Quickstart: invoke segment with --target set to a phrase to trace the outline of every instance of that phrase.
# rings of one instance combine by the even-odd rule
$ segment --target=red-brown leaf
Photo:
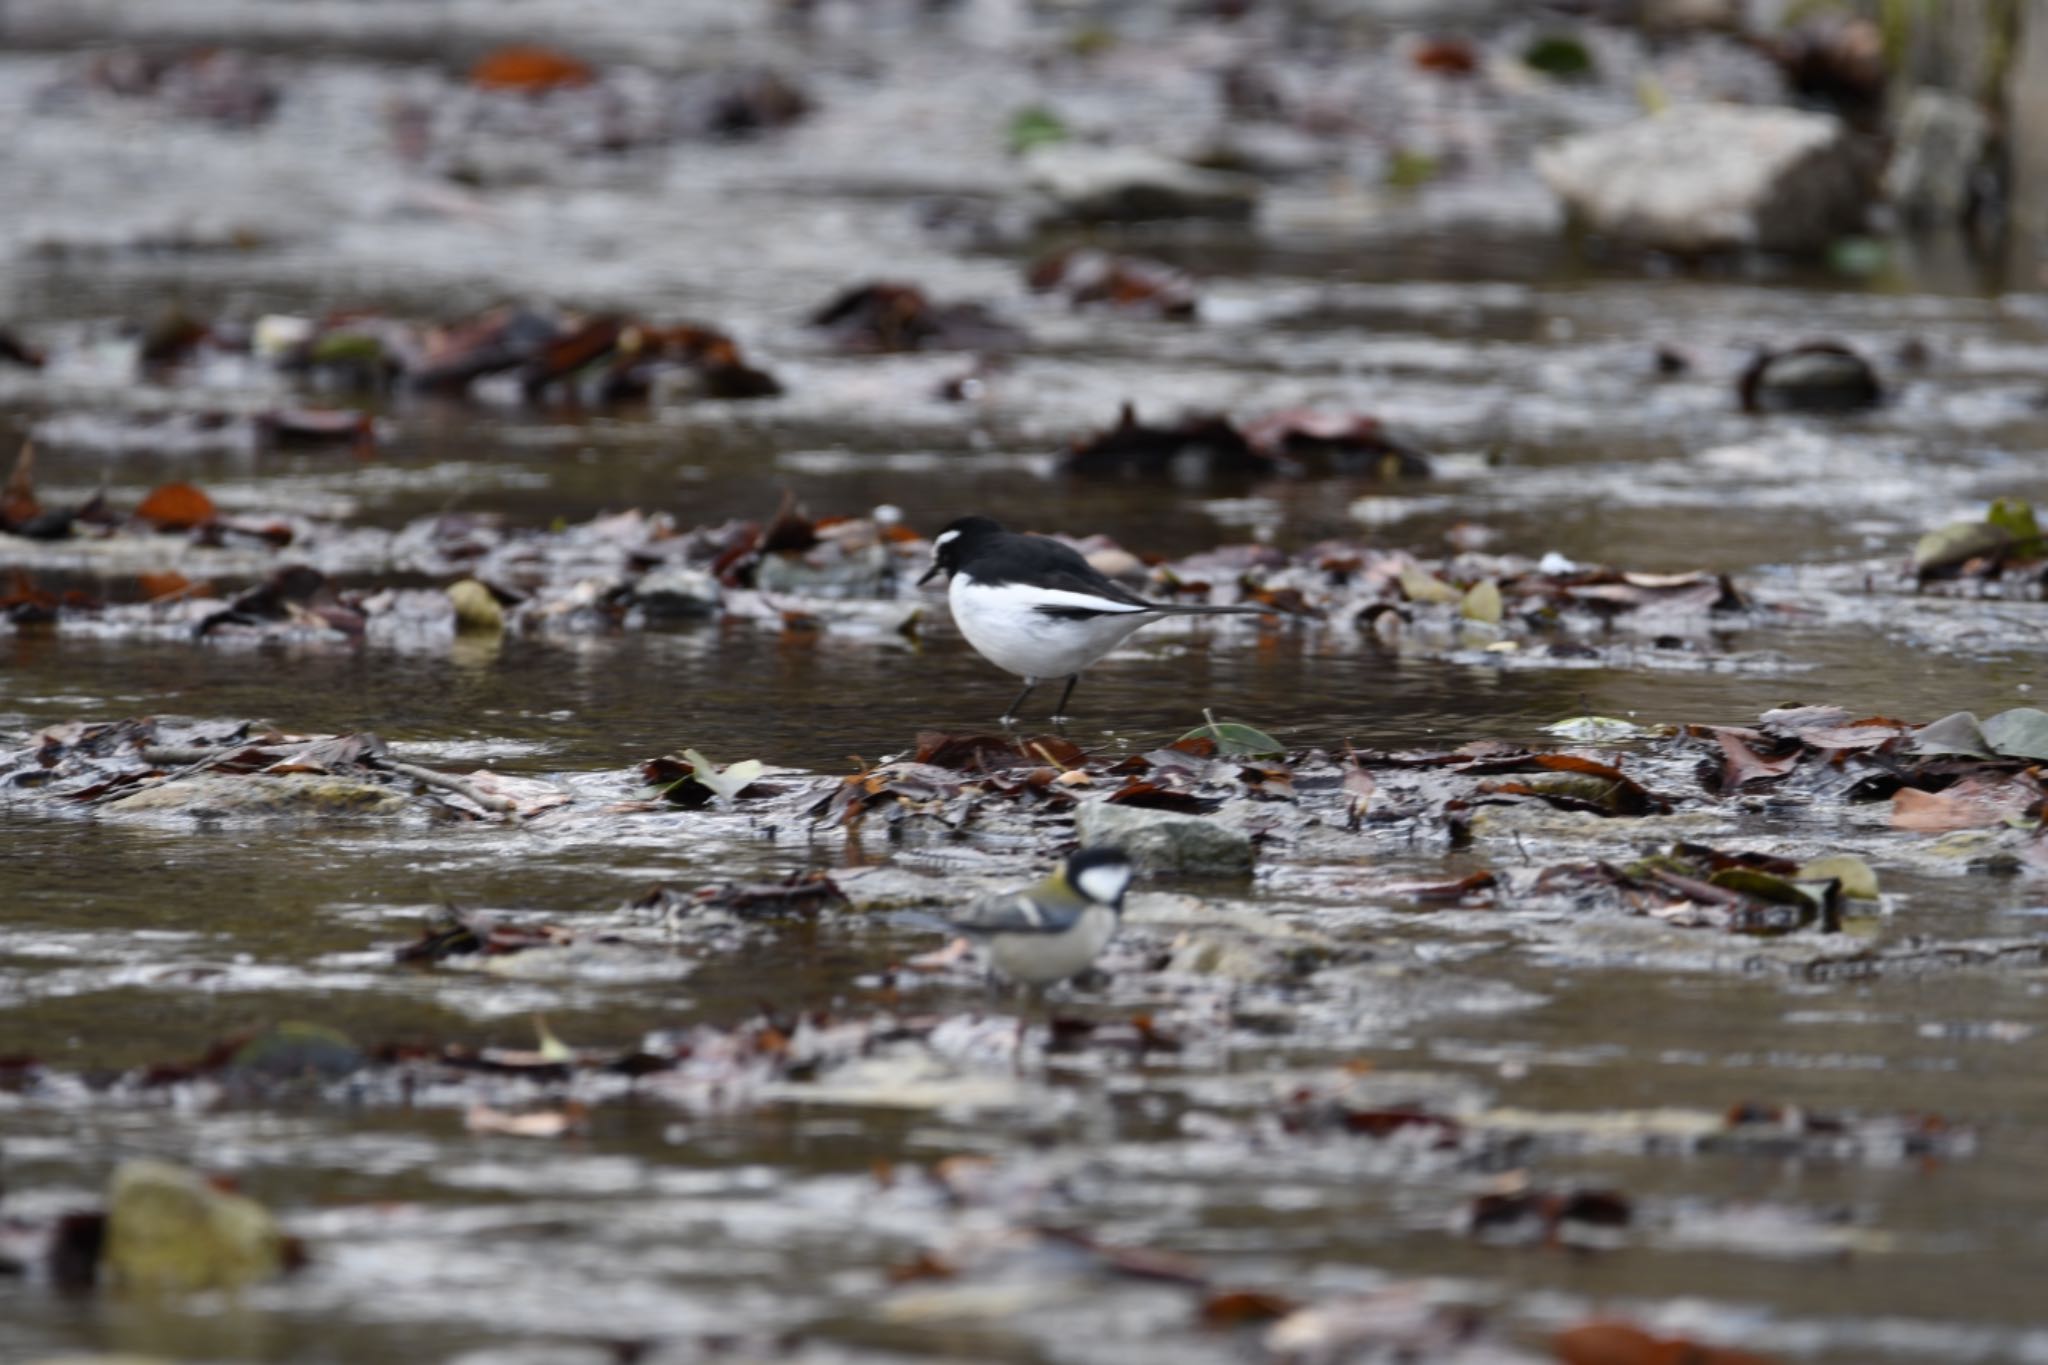
[[[217,510],[211,498],[195,485],[182,482],[171,482],[163,485],[151,492],[137,509],[136,517],[152,523],[160,530],[175,531],[189,530],[214,520]]]
[[[586,63],[560,52],[537,46],[508,46],[486,54],[470,69],[471,84],[487,89],[535,91],[588,85],[594,80],[594,72]]]

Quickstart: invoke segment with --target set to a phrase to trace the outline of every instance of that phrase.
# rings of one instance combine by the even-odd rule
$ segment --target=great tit
[[[1037,883],[1018,892],[986,898],[954,914],[915,918],[978,943],[995,970],[1010,980],[1039,989],[1085,971],[1119,930],[1122,900],[1134,876],[1134,868],[1124,851],[1107,845],[1076,851],[1061,867]]]

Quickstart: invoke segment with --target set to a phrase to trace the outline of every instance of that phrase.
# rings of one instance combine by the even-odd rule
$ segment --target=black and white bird
[[[1001,719],[1011,724],[1033,690],[1042,680],[1065,677],[1066,684],[1053,718],[1062,720],[1081,673],[1142,627],[1170,616],[1271,614],[1266,607],[1163,604],[1142,598],[1097,571],[1073,548],[1047,537],[1010,532],[988,517],[966,516],[951,523],[934,539],[932,563],[919,585],[942,573],[950,574],[949,600],[954,620],[971,646],[994,665],[1023,678],[1026,684]]]
[[[1134,877],[1134,867],[1124,851],[1105,845],[1077,851],[1050,875],[1022,891],[987,898],[946,916],[910,915],[905,918],[969,939],[981,947],[990,965],[1005,978],[1038,990],[1086,971],[1120,928],[1122,901]]]

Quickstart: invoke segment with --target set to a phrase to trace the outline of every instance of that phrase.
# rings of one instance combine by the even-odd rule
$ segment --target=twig
[[[485,792],[467,780],[436,770],[379,755],[365,755],[361,761],[366,765],[459,795],[487,810],[517,818],[518,807],[516,802],[508,798]]]

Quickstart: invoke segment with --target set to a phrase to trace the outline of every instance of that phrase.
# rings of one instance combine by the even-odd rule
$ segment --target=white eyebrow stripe
[[[932,543],[934,551],[958,538],[961,533],[956,530],[949,530],[941,533]]]

